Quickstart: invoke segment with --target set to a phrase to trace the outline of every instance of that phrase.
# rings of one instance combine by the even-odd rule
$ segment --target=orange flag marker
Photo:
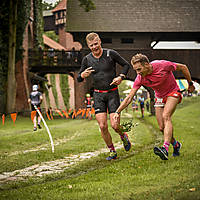
[[[31,114],[31,119],[33,122],[33,120],[36,115],[36,111],[32,111]]]
[[[73,112],[72,118],[73,120],[76,116],[76,112],[75,108]]]
[[[69,116],[67,112],[63,110],[62,111],[67,119],[69,119]]]
[[[10,114],[14,124],[15,126],[16,116],[17,118],[17,113],[12,113]]]
[[[86,109],[83,109],[82,112],[82,118],[83,118],[86,112]]]
[[[63,118],[64,117],[62,113],[61,114],[60,110],[56,109],[56,112]]]
[[[49,116],[48,112],[46,112],[47,117],[50,121],[51,119]]]
[[[95,109],[93,107],[91,110],[91,114],[95,114]]]
[[[5,123],[5,114],[3,114],[2,117],[2,122],[4,126]]]

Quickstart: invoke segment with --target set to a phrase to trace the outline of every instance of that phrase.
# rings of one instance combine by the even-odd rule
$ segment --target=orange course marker
[[[56,109],[56,112],[63,118],[64,117],[62,113],[61,114],[60,110]]]
[[[4,126],[5,122],[5,114],[3,114],[2,117],[2,123]]]
[[[46,112],[47,117],[50,121],[51,119],[49,116],[48,112]]]
[[[67,112],[63,110],[62,111],[67,119],[69,119],[69,116]]]
[[[14,124],[15,124],[16,119],[17,115],[17,113],[12,113],[10,114]]]
[[[36,115],[36,111],[32,111],[31,114],[31,119],[33,122],[33,120]]]

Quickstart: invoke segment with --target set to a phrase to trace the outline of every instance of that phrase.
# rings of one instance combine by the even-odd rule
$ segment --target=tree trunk
[[[8,77],[7,82],[8,80],[7,89],[7,113],[15,112],[16,108],[16,87],[15,68],[15,64],[16,46],[16,31],[17,13],[17,6],[18,0],[10,0],[9,19],[9,46],[8,65]]]

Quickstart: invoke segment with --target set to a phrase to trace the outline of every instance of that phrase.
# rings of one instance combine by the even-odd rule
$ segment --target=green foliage
[[[121,124],[121,128],[120,126],[122,132],[129,132],[133,129],[131,128],[134,127],[138,125],[136,122],[134,125],[133,120],[128,120],[130,121],[126,121]]]
[[[61,1],[62,0],[57,0],[55,4],[46,2],[43,1],[42,4],[43,10],[51,10],[55,8]]]
[[[126,82],[127,82],[125,79],[124,82],[123,80],[119,86],[118,85],[120,98],[124,98],[123,99],[127,96],[125,95],[127,94],[123,93],[125,90],[131,89],[130,86],[128,86]]]
[[[50,79],[52,87],[52,91],[55,99],[56,105],[58,108],[58,103],[57,92],[56,87],[55,74],[51,74],[50,77]]]
[[[43,10],[52,10],[54,8],[53,3],[43,2],[42,1],[42,6]]]
[[[22,44],[23,46],[24,32],[29,19],[31,7],[30,2],[32,1],[28,0],[18,0],[17,13],[17,21],[16,38],[16,62],[22,59],[23,49]]]
[[[63,98],[65,106],[68,107],[69,107],[69,95],[70,97],[69,90],[68,79],[68,75],[66,74],[61,74],[60,77],[60,85]]]
[[[69,199],[92,200],[96,199],[107,200],[116,200],[134,199],[143,200],[147,199],[151,200],[160,199],[186,199],[188,200],[199,199],[200,191],[200,185],[199,162],[200,152],[199,147],[200,143],[199,136],[199,115],[200,97],[186,98],[183,103],[174,114],[173,121],[174,123],[175,137],[183,143],[180,157],[172,157],[172,146],[170,146],[169,153],[169,161],[164,161],[153,154],[153,150],[154,145],[162,144],[163,135],[159,132],[155,117],[146,117],[143,119],[138,118],[136,112],[134,116],[134,122],[139,122],[139,125],[129,132],[129,137],[132,143],[132,147],[129,152],[125,152],[123,148],[117,150],[119,156],[117,160],[110,162],[104,160],[108,153],[101,153],[95,157],[89,158],[81,161],[82,153],[87,152],[95,152],[106,147],[100,135],[96,120],[74,120],[58,119],[46,122],[52,132],[54,143],[57,143],[54,155],[51,152],[48,136],[45,129],[32,133],[32,120],[25,118],[17,118],[15,127],[11,120],[7,119],[5,124],[0,130],[0,138],[1,174],[4,172],[10,172],[32,166],[43,165],[47,161],[55,161],[45,165],[56,168],[57,162],[62,164],[63,168],[69,163],[62,161],[70,157],[77,156],[75,163],[68,168],[63,172],[35,178],[31,177],[23,181],[19,181],[15,182],[11,180],[9,184],[1,182],[0,199],[60,199]],[[119,136],[113,132],[109,123],[114,144],[121,142]],[[122,116],[122,122],[129,120],[123,114]],[[42,169],[44,173],[48,171],[48,167]]]
[[[59,37],[60,36],[56,35],[55,31],[49,31],[45,32],[45,35],[53,40],[57,42],[59,42]]]
[[[33,23],[34,27],[33,32],[34,30],[34,48],[38,48],[39,46],[43,45],[43,38],[42,36],[44,31],[43,30],[44,25],[43,18],[43,17],[42,0],[35,0],[33,4],[34,12],[34,21]]]
[[[84,8],[85,11],[88,12],[91,10],[95,10],[96,8],[94,2],[91,0],[79,0],[80,4],[80,7]],[[53,6],[53,3],[43,2],[42,4],[43,10],[51,10],[55,8],[60,2],[62,0],[57,0],[55,4]]]
[[[6,94],[7,82],[6,84],[7,79],[7,75],[8,59],[8,34],[9,14],[8,10],[9,6],[9,1],[4,1],[1,1],[0,12],[1,13],[0,16],[0,86],[1,84],[0,91],[0,113],[3,112],[5,112],[6,98]]]
[[[0,112],[5,112],[6,102],[6,98],[7,78],[8,63],[8,59],[9,45],[8,47],[9,39],[9,5],[10,7],[9,2],[10,1],[4,0],[1,1],[0,12],[0,42],[0,83],[1,87],[0,92]],[[16,44],[16,58],[15,63],[22,58],[23,49],[22,47],[24,32],[30,13],[30,0],[18,0],[17,9],[17,18],[16,39],[17,37]]]

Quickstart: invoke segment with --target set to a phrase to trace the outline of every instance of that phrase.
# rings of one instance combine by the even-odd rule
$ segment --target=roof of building
[[[62,10],[66,10],[66,6],[67,0],[63,0],[60,2],[59,3],[52,11],[52,12],[56,12]]]
[[[57,50],[68,50],[66,48],[61,45],[50,38],[48,37],[44,34],[43,35],[43,41],[45,45],[49,46],[49,47],[54,49]]]
[[[70,32],[88,32],[92,31],[101,32],[200,32],[200,0],[108,0],[93,0],[97,10],[92,10],[89,12],[85,12],[84,9],[79,6],[79,0],[67,0],[67,30]]]

